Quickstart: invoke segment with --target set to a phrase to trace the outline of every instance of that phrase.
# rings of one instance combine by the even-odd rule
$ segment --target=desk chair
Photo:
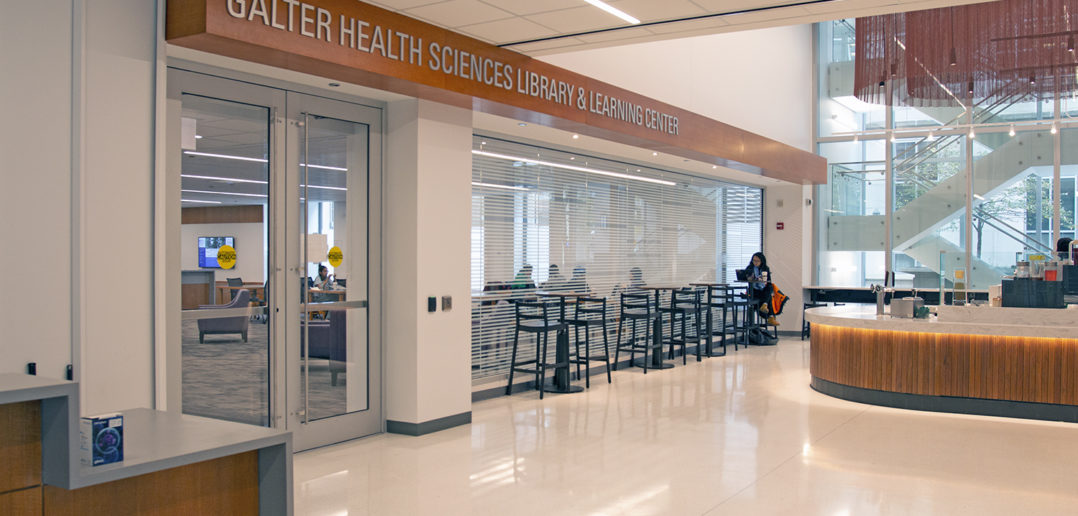
[[[238,292],[237,287],[243,287],[244,283],[241,278],[237,277],[235,278],[228,278],[226,279],[230,294],[229,301],[234,300]]]
[[[264,284],[262,291],[262,297],[260,298],[252,294],[250,301],[263,308],[261,315],[256,315],[251,317],[256,319],[261,318],[261,322],[264,324],[268,324],[268,312],[269,314],[268,305],[268,280]]]

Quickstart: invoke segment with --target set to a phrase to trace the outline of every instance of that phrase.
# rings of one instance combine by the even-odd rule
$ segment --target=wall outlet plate
[[[433,296],[428,297],[427,306],[428,312],[437,312],[437,298]]]
[[[452,296],[442,296],[442,311],[450,311],[452,308]]]

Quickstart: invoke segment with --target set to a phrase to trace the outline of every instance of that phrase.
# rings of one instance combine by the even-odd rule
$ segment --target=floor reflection
[[[1045,514],[1070,512],[1078,501],[1078,482],[1070,472],[1078,459],[1078,425],[904,411],[845,402],[817,393],[808,387],[807,343],[785,339],[778,346],[745,350],[644,376],[637,368],[616,372],[613,385],[594,381],[589,392],[539,398],[530,392],[473,404],[473,424],[418,438],[395,435],[378,436],[299,454],[295,460],[297,514],[612,514],[847,514],[908,513]]]

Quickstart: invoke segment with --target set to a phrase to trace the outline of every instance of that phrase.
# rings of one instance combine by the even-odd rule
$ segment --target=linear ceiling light
[[[348,172],[348,168],[340,167],[328,166],[311,164],[307,164],[307,167],[315,169],[319,169]],[[301,163],[299,166],[302,167],[305,165]]]
[[[600,0],[584,0],[588,3],[621,19],[630,24],[635,25],[641,23],[640,20]]]
[[[181,192],[206,194],[227,195],[253,197],[267,198],[269,196],[262,194],[254,194],[244,193],[230,192],[212,191],[194,190],[182,189]]]
[[[181,177],[186,178],[211,180],[229,182],[264,184],[268,184],[267,181],[243,179],[226,177],[194,175],[186,174],[181,174]]]
[[[563,169],[621,178],[634,180],[669,186],[676,186],[675,182],[633,175],[562,164],[494,153],[477,150],[472,150],[473,154],[495,158],[547,166],[555,168]]]
[[[322,186],[318,185],[306,185],[310,188],[319,189],[331,190],[342,191],[347,191],[347,188],[343,187]]]
[[[529,188],[515,186],[501,185],[488,183],[476,182],[471,182],[472,186],[491,188],[512,190],[519,191],[527,191]]]
[[[193,151],[184,151],[184,154],[194,156],[209,157],[225,159],[229,159],[243,161],[263,163],[267,163],[269,160],[262,158],[256,158],[240,156],[199,152]]]
[[[181,199],[182,202],[196,203],[217,204],[222,204],[222,202],[220,201],[198,200],[188,199]]]

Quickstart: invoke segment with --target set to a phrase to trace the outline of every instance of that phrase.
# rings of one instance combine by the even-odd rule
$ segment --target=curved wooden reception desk
[[[843,306],[809,309],[805,317],[811,324],[811,376],[814,390],[852,401],[912,409],[1078,422],[1078,310],[969,307],[941,307],[940,316],[927,319],[901,319],[875,315],[875,306]]]

